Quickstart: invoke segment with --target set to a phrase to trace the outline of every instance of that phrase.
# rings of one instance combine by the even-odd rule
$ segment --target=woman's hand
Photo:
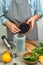
[[[35,22],[35,21],[34,17],[31,17],[27,22],[27,24],[30,24],[30,29],[33,29]]]
[[[16,33],[20,31],[20,30],[16,25],[9,21],[5,21],[7,22],[5,24],[12,33]]]
[[[30,29],[33,29],[35,22],[41,17],[39,16],[41,15],[37,14],[35,15],[28,20],[27,23],[28,24],[30,24]]]

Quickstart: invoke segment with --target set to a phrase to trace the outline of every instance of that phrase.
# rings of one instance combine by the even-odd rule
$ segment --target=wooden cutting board
[[[32,49],[36,48],[36,44],[35,46],[36,43],[34,41],[28,40],[27,40],[25,45],[25,49],[30,52],[32,52]]]

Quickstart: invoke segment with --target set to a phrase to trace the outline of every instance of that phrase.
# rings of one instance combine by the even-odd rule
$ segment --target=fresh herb
[[[30,62],[33,62],[37,60],[38,58],[39,57],[35,54],[33,53],[27,56],[24,56],[24,59]]]
[[[41,47],[43,47],[43,43],[41,41],[39,45]]]
[[[43,48],[39,47],[36,48],[32,51],[35,53],[39,53],[37,54],[41,56],[42,54],[43,56]]]
[[[17,65],[17,63],[13,63],[13,65]]]
[[[34,50],[33,48],[33,53],[38,53],[39,56],[43,55],[43,43],[41,42],[40,41],[38,48],[37,46]]]

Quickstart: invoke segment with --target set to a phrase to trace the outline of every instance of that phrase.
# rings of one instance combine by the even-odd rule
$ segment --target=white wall
[[[37,22],[38,26],[38,32],[39,40],[43,41],[43,17]],[[40,0],[41,4],[41,7],[43,13],[43,0]]]

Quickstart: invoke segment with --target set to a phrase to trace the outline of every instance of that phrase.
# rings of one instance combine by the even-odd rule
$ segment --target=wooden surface
[[[25,49],[29,51],[30,52],[32,52],[32,49],[36,48],[36,44],[35,46],[36,43],[33,41],[29,41],[27,40],[25,45]]]

